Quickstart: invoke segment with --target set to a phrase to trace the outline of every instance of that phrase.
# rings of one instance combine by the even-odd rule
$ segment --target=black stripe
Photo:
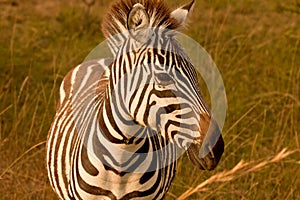
[[[104,121],[104,118],[103,113],[104,115],[103,109],[101,109],[98,115],[98,121],[101,128],[101,131],[108,140],[113,143],[117,143],[119,144],[124,143],[123,140],[121,140],[112,136],[109,131]],[[110,123],[114,129],[114,130],[118,132],[118,133],[121,132],[118,127],[117,128],[113,120],[112,114],[108,114],[107,116],[110,122]],[[110,110],[110,106],[109,105],[105,105],[106,109]]]
[[[117,199],[115,195],[110,191],[99,187],[93,186],[89,184],[83,180],[79,173],[78,165],[76,165],[76,175],[79,187],[83,190],[90,194],[95,195],[102,195],[111,198],[112,200],[116,200]]]

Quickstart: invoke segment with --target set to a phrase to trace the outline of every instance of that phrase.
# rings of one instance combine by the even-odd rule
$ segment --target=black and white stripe
[[[125,1],[121,0],[114,4],[105,19],[111,18],[110,22],[105,21],[103,28],[113,54],[113,58],[105,58],[85,62],[68,73],[61,84],[59,105],[48,136],[47,147],[47,164],[48,174],[52,187],[61,199],[162,199],[168,190],[175,174],[176,168],[176,160],[180,154],[180,149],[187,151],[190,161],[200,168],[211,170],[217,165],[223,152],[224,144],[218,128],[212,117],[201,95],[195,70],[190,60],[176,41],[173,31],[182,25],[181,14],[187,14],[194,2],[183,6],[170,13],[163,3],[153,0],[146,1],[132,0]],[[209,150],[205,157],[199,157],[199,152],[205,137],[218,137],[217,143],[212,146],[205,144]],[[133,32],[126,22],[131,19],[135,23],[136,18],[140,17]],[[213,131],[208,132],[209,126],[213,127]]]

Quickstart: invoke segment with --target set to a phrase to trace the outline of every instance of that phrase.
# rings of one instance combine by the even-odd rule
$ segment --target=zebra
[[[224,150],[224,142],[218,126],[201,94],[195,68],[183,49],[176,40],[176,30],[183,28],[194,5],[194,0],[172,11],[160,0],[117,0],[110,7],[102,23],[102,31],[108,42],[112,57],[95,59],[82,63],[68,73],[64,78],[60,87],[60,96],[56,113],[48,134],[46,149],[47,172],[52,187],[60,199],[162,199],[167,192],[175,175],[177,163],[177,159],[180,155],[180,151],[186,152],[191,162],[200,169],[211,170],[217,166]]]

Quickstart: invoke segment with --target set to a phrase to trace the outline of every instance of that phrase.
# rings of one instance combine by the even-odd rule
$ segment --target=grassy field
[[[201,171],[193,167],[185,155],[180,160],[177,175],[165,199],[300,199],[300,77],[300,0],[268,0],[264,1],[252,0],[237,1],[233,0],[220,0],[202,1],[198,0],[188,28],[185,33],[200,43],[212,56],[222,75],[227,93],[228,107],[223,136],[226,144],[225,152],[217,169],[211,172]],[[100,28],[103,14],[107,9],[109,1],[99,0],[90,10],[79,0],[48,1],[28,0],[0,0],[0,156],[0,199],[57,199],[47,180],[45,165],[45,142],[48,130],[53,119],[58,98],[58,87],[64,75],[73,67],[80,63],[85,57],[103,38]],[[174,7],[183,1],[176,0],[169,3]]]

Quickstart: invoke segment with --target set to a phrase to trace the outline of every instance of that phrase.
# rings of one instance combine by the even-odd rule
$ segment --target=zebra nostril
[[[214,151],[213,153],[213,148],[209,145],[208,147],[211,155],[213,159],[214,157],[215,159]]]

